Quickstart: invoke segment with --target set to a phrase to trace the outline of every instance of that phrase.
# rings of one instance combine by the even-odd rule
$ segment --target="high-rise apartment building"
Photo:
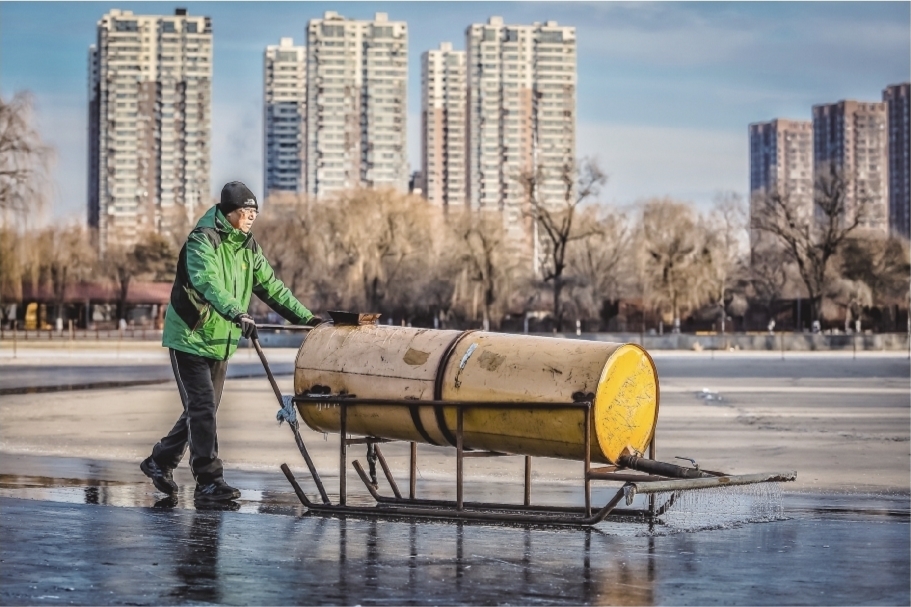
[[[752,217],[754,213],[763,212],[765,199],[769,196],[784,196],[800,210],[802,215],[809,221],[813,207],[813,130],[811,122],[783,119],[775,119],[768,122],[749,124],[750,166],[750,212]],[[751,234],[754,246],[758,234]]]
[[[813,106],[814,162],[814,172],[818,180],[833,167],[843,174],[849,185],[846,194],[846,210],[849,220],[853,220],[859,201],[864,201],[866,208],[861,227],[886,232],[888,228],[888,142],[886,130],[886,103],[844,100],[836,103]]]
[[[467,89],[466,84],[466,52],[453,50],[450,42],[440,44],[440,49],[427,51],[422,54],[421,171],[422,182],[420,186],[426,199],[432,203],[446,207],[466,203],[466,183],[465,179],[466,159],[466,137],[465,118]]]
[[[286,192],[295,193],[304,191],[303,173],[305,142],[306,76],[306,52],[303,46],[294,46],[292,38],[282,38],[279,45],[267,45],[264,57],[264,195]]]
[[[508,231],[514,236],[527,236],[526,222],[522,220],[522,213],[528,201],[520,176],[538,171],[537,196],[545,201],[563,201],[566,195],[564,175],[575,164],[577,55],[575,28],[562,26],[552,21],[530,25],[505,25],[500,17],[490,17],[488,24],[471,24],[466,31],[468,100],[467,189],[469,204],[473,208],[502,210]]]
[[[911,140],[911,82],[888,86],[883,92],[883,100],[887,108],[888,152],[889,162],[889,224],[891,232],[907,238],[911,237],[911,184],[909,184],[909,172],[911,172],[911,153],[909,153],[909,140]]]
[[[323,18],[309,20],[307,32],[307,75],[305,179],[307,194],[319,197],[345,188],[390,186],[406,192],[409,180],[406,144],[407,26],[405,22],[388,20],[387,14],[377,13],[373,21],[349,20],[333,12],[326,12]]]
[[[813,190],[813,133],[812,122],[783,119],[775,119],[768,122],[756,123],[749,125],[750,139],[750,193],[778,193],[811,202]]]
[[[182,223],[193,216],[198,205],[208,203],[210,192],[211,85],[212,75],[212,29],[210,17],[188,15],[185,9],[177,9],[173,16],[146,16],[113,9],[97,22],[97,42],[90,47],[89,86],[89,144],[88,215],[89,225],[98,229],[100,250],[114,243],[130,244],[142,230],[167,230],[172,221]]]

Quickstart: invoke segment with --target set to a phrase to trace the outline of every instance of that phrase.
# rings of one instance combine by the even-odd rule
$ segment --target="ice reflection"
[[[855,509],[851,515],[817,508],[857,504],[854,494],[836,501],[829,497],[805,501],[802,518],[716,530],[664,535],[609,535],[599,530],[580,531],[433,522],[257,515],[172,508],[122,508],[2,499],[0,556],[3,590],[10,604],[201,604],[362,604],[549,604],[789,604],[798,593],[806,602],[864,604],[874,597],[887,604],[908,604],[908,496],[868,498],[866,504],[878,508],[871,514]],[[88,490],[79,488],[82,499],[105,501],[103,487]],[[771,574],[778,582],[766,584]]]
[[[124,558],[142,571],[143,601],[171,603],[179,596],[192,603],[410,604],[497,603],[550,604],[651,604],[667,600],[668,576],[697,574],[701,561],[715,554],[705,547],[715,541],[730,542],[703,532],[677,533],[673,523],[651,528],[642,523],[610,522],[591,530],[489,525],[453,522],[286,516],[249,516],[244,514],[301,514],[300,506],[289,507],[293,494],[276,490],[244,491],[237,513],[205,511],[193,504],[192,485],[184,485],[176,500],[153,491],[145,481],[130,483],[6,476],[0,479],[0,495],[95,505],[140,506],[144,508],[87,508],[93,528],[85,531],[96,545],[99,583],[119,593],[134,582],[124,582],[123,570],[107,569]],[[693,503],[681,500],[676,525],[692,522],[698,505],[756,514],[754,500],[780,508],[778,488],[770,487],[755,495],[725,494],[722,501],[708,493]],[[762,540],[751,547],[776,553],[795,541],[779,542],[780,534],[773,540]],[[112,544],[121,551],[118,559],[108,556]],[[94,521],[100,517],[109,523],[99,528]],[[757,530],[746,534],[751,537],[766,537]]]
[[[218,556],[220,540],[220,530],[222,519],[220,514],[200,510],[193,515],[191,523],[188,527],[186,537],[177,542],[174,556],[176,580],[169,595],[182,602],[223,603],[218,574]]]
[[[653,585],[656,569],[653,538],[642,538],[646,550],[627,553],[620,545],[625,539],[612,537],[595,530],[550,530],[518,527],[506,528],[474,524],[348,519],[313,521],[319,528],[314,538],[321,548],[311,558],[326,559],[333,534],[337,540],[337,572],[333,585],[337,593],[331,600],[346,603],[390,602],[406,604],[447,603],[468,601],[472,603],[584,604],[601,603],[649,604],[654,602]]]
[[[176,508],[194,510],[197,506],[193,499],[194,485],[184,484],[176,496],[168,497],[157,491],[145,480],[137,482],[110,481],[90,478],[58,478],[43,476],[0,474],[0,496],[63,503],[129,507]],[[303,508],[292,493],[288,492],[243,489],[240,500],[232,508],[246,513],[299,515],[303,513]]]

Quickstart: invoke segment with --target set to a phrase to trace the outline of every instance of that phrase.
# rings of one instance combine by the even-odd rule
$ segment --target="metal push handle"
[[[328,496],[323,486],[318,473],[299,432],[298,423],[288,423],[294,434],[296,443],[305,461],[314,480],[322,499],[323,503],[330,503]],[[260,359],[277,400],[280,407],[284,408],[284,404],[281,392],[276,382],[257,336],[251,336],[251,341]]]
[[[282,395],[271,371],[270,367],[259,342],[258,337],[254,335],[251,340],[264,368],[265,372],[280,406],[283,406]]]
[[[267,324],[257,324],[257,329],[276,330],[299,331],[311,331],[314,327],[306,325],[289,325]]]

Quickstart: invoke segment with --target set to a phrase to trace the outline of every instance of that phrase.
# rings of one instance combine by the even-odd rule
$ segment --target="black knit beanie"
[[[221,197],[220,201],[217,205],[222,214],[226,215],[235,210],[241,208],[252,208],[258,211],[258,204],[255,196],[242,182],[236,181],[226,183],[221,192]]]

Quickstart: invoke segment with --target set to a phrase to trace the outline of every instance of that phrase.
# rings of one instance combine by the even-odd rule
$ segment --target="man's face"
[[[238,229],[245,233],[249,233],[252,228],[253,223],[258,214],[257,210],[250,208],[240,208],[229,213],[226,217],[230,224],[236,229]]]

